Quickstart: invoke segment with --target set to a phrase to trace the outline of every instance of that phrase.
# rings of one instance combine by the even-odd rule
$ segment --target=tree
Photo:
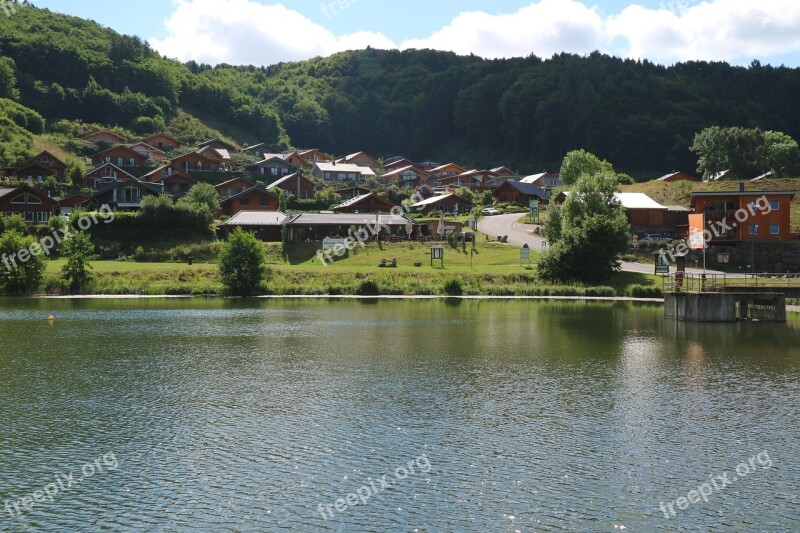
[[[219,267],[222,281],[233,296],[250,296],[261,291],[262,282],[268,272],[266,261],[265,252],[261,242],[253,234],[238,228],[230,235],[228,240],[224,245],[219,256]]]
[[[760,169],[772,171],[777,176],[797,176],[800,172],[800,149],[797,142],[791,137],[785,133],[774,131],[766,131],[763,135],[764,141],[758,152],[758,164]]]
[[[86,172],[85,165],[79,160],[75,160],[69,167],[67,173],[67,182],[74,187],[81,187],[85,186],[85,178]]]
[[[551,245],[541,256],[538,265],[538,276],[553,281],[594,283],[606,280],[618,267],[617,256],[626,250],[630,232],[630,227],[624,210],[614,194],[618,192],[618,183],[616,175],[600,174],[584,176],[579,179],[562,207],[549,210],[546,230],[547,238]]]
[[[5,232],[11,231],[15,231],[23,235],[27,233],[28,228],[26,223],[24,219],[21,215],[17,214],[13,214],[3,219],[4,220],[3,227]]]
[[[199,207],[205,209],[213,215],[219,211],[220,207],[220,196],[214,186],[208,183],[198,183],[192,187],[185,196],[178,201],[179,204]]]
[[[66,240],[61,250],[62,256],[66,257],[67,261],[61,270],[62,278],[69,286],[72,293],[79,293],[92,279],[90,260],[94,258],[94,247],[88,234],[84,233],[78,233]]]
[[[278,199],[278,210],[284,214],[287,210],[287,200],[285,191],[282,189],[279,190]]]
[[[575,183],[583,176],[592,176],[598,174],[614,172],[613,166],[607,160],[602,160],[593,154],[584,150],[577,150],[567,153],[563,160],[560,172],[561,181],[566,185],[571,185]]]
[[[723,128],[716,126],[712,126],[696,134],[690,150],[698,155],[698,172],[702,173],[705,180],[719,172],[729,170],[735,175],[741,177],[753,177],[761,173],[759,169],[759,152],[764,142],[763,132],[757,128],[743,128],[739,127]]]
[[[45,268],[42,246],[31,236],[26,236],[15,230],[4,232],[0,238],[0,289],[6,294],[15,295],[33,293],[40,287]]]

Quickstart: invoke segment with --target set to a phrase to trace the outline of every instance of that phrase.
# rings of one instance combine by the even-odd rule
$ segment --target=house
[[[163,133],[157,133],[144,138],[141,142],[165,152],[168,152],[181,147],[184,143],[167,134],[162,132]]]
[[[673,172],[660,177],[654,181],[670,182],[687,181],[695,182],[699,182],[699,179],[682,172],[678,171],[673,171]]]
[[[345,164],[350,164],[370,168],[373,172],[378,170],[382,167],[377,160],[364,152],[356,152],[336,161],[336,163],[340,165]]]
[[[544,170],[542,173],[535,174],[523,177],[520,182],[534,185],[547,191],[557,187],[561,187],[563,184],[560,178],[560,174],[552,174]]]
[[[101,184],[117,181],[137,180],[135,176],[110,162],[104,163],[88,171],[85,177],[87,187],[96,188]]]
[[[255,186],[228,197],[227,197],[220,202],[220,210],[217,214],[217,217],[226,216],[231,217],[241,211],[277,211],[278,207],[278,197],[273,193],[260,186]]]
[[[371,192],[369,189],[361,187],[347,187],[349,188],[340,189],[335,192],[344,200],[355,198],[355,197],[367,194]]]
[[[101,129],[101,130],[90,133],[81,137],[83,139],[96,144],[114,145],[123,144],[128,141],[125,137],[110,130],[106,129]]]
[[[300,173],[295,173],[282,178],[268,186],[267,189],[274,192],[279,189],[284,191],[287,195],[291,195],[298,199],[302,200],[313,199],[315,196],[315,188],[314,184]]]
[[[248,180],[241,178],[235,178],[214,186],[221,198],[231,197],[256,186],[256,184]]]
[[[141,181],[154,184],[158,184],[163,188],[163,192],[177,198],[185,195],[198,182],[180,170],[176,170],[170,166],[165,165],[148,173],[141,177]]]
[[[674,232],[675,228],[668,225],[668,208],[656,202],[644,193],[619,192],[614,194],[618,202],[625,210],[631,229],[634,234],[644,231]],[[553,201],[558,204],[562,204],[570,193],[565,191],[560,193]]]
[[[390,184],[394,183],[401,187],[417,187],[427,182],[431,175],[428,172],[413,166],[406,166],[387,172],[381,177],[380,181],[385,184]]]
[[[138,211],[141,206],[141,200],[146,196],[157,196],[163,193],[163,189],[159,185],[144,182],[137,180],[131,180],[119,182],[101,184],[98,189],[85,204],[91,209],[98,209],[106,204],[113,211]]]
[[[441,166],[441,164],[437,162],[431,161],[426,161],[419,163],[417,166],[422,169],[426,171],[430,172],[434,169]]]
[[[518,173],[517,173],[505,166],[502,166],[491,169],[491,171],[495,176],[514,179],[518,179],[519,177]]]
[[[125,145],[118,145],[97,153],[91,156],[91,161],[94,166],[99,166],[105,163],[112,163],[119,167],[137,167],[146,166],[149,162],[147,156]]]
[[[226,170],[229,168],[231,160],[230,152],[226,149],[207,146],[198,149],[197,153],[218,164],[220,170]]]
[[[383,160],[383,169],[387,171],[393,171],[402,168],[410,166],[417,166],[414,162],[402,156],[396,156]]]
[[[354,183],[365,183],[371,178],[376,177],[374,172],[369,166],[360,166],[353,164],[325,163],[319,162],[314,165],[313,171],[313,175],[319,179],[327,181]]]
[[[27,224],[46,224],[54,212],[56,204],[52,199],[30,187],[25,185],[25,186],[14,188],[0,188],[0,211],[4,216],[21,215]]]
[[[462,214],[467,213],[471,210],[471,206],[470,202],[459,196],[453,193],[430,197],[411,206],[412,210],[427,215],[435,211],[445,213]]]
[[[791,202],[797,192],[780,190],[766,191],[744,191],[744,184],[740,182],[738,191],[713,191],[692,193],[691,206],[696,212],[705,214],[706,224],[717,229],[711,240],[713,244],[722,243],[732,243],[756,239],[761,240],[792,240],[791,225]],[[757,209],[757,201],[764,196],[769,203],[769,209]],[[730,228],[726,231],[720,231],[721,225],[716,223],[724,220]]]
[[[474,191],[482,191],[490,188],[488,183],[496,177],[490,170],[470,170],[459,174],[440,178],[437,182],[439,187],[452,190],[464,187]]]
[[[328,214],[324,213],[316,214],[303,213],[288,218],[284,223],[287,230],[287,239],[291,242],[306,240],[321,241],[326,237],[346,237],[354,226],[358,230],[364,227],[371,236],[376,227],[387,228],[389,232],[395,235],[407,235],[406,230],[408,219],[398,215],[383,214],[379,215],[359,214]]]
[[[285,160],[281,154],[267,154],[264,160],[257,163],[245,166],[245,170],[252,175],[261,177],[273,181],[278,178],[287,176],[294,173],[298,172],[300,168]]]
[[[126,145],[130,148],[146,156],[150,163],[155,163],[161,161],[165,158],[165,152],[146,143],[140,141],[140,142],[132,144]]]
[[[309,165],[308,161],[304,158],[296,151],[291,151],[289,152],[283,152],[282,155],[283,159],[287,162],[299,169],[305,167]]]
[[[70,215],[76,207],[87,202],[91,198],[84,194],[79,193],[62,199],[57,202],[56,210],[59,215],[66,216]]]
[[[265,143],[259,143],[243,148],[242,151],[244,153],[256,157],[260,159],[265,155],[271,153],[277,153],[282,150],[278,147]]]
[[[389,201],[371,192],[370,193],[350,199],[332,208],[335,213],[389,213],[396,205]]]
[[[226,142],[218,138],[214,138],[216,139],[209,140],[199,144],[198,147],[198,153],[203,149],[208,147],[224,151],[230,153],[237,153],[241,151],[239,147]]]
[[[226,238],[237,228],[242,229],[253,234],[261,240],[265,242],[282,242],[282,231],[283,223],[287,220],[287,215],[279,211],[240,211],[219,226],[224,238]]]
[[[174,158],[171,162],[171,166],[186,173],[193,171],[202,172],[225,170],[227,168],[223,160],[223,156],[215,149],[207,149],[202,153],[198,151],[191,152]]]
[[[66,178],[67,165],[51,153],[47,151],[42,151],[31,159],[12,170],[11,176],[20,179],[24,179],[32,181],[43,182],[49,176],[53,176],[59,181],[63,182]]]
[[[531,199],[537,199],[543,203],[547,203],[547,194],[545,190],[535,185],[518,181],[507,181],[495,189],[492,193],[493,197],[499,202],[504,203],[512,203],[524,206],[528,206]]]
[[[313,164],[321,162],[332,162],[333,158],[327,154],[317,149],[309,149],[307,150],[299,150],[298,154],[306,160],[309,164]]]
[[[467,171],[467,169],[456,164],[452,163],[448,163],[434,168],[429,170],[423,166],[422,168],[429,172],[431,176],[435,176],[437,178],[447,178],[447,177],[459,175]]]

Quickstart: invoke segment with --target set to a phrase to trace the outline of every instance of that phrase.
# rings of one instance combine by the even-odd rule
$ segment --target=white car
[[[482,215],[486,216],[490,216],[499,215],[500,213],[499,211],[493,208],[486,208],[481,211]]]

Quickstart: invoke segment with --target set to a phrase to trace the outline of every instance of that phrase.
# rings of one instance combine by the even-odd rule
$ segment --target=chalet
[[[383,169],[387,171],[387,172],[410,166],[417,166],[414,162],[402,156],[394,156],[383,161]]]
[[[222,156],[214,149],[205,150],[205,154],[213,157],[209,157],[197,151],[188,153],[172,159],[171,164],[172,168],[179,169],[186,173],[193,171],[201,172],[212,171],[220,171],[226,168],[222,160]]]
[[[99,166],[105,163],[112,163],[119,167],[135,167],[146,166],[148,162],[147,156],[125,145],[118,145],[97,153],[91,156],[91,161],[94,166]]]
[[[198,152],[205,148],[209,147],[227,152],[228,153],[237,153],[241,151],[239,147],[226,142],[220,139],[216,138],[211,140],[203,142],[198,145]]]
[[[141,206],[141,199],[147,196],[157,196],[163,193],[163,188],[156,184],[147,183],[137,180],[131,180],[129,181],[101,184],[98,189],[85,204],[91,209],[99,209],[105,204],[113,211],[138,211]]]
[[[216,162],[221,170],[227,170],[230,164],[231,160],[230,152],[225,149],[206,146],[198,149],[197,153],[207,158],[208,160]]]
[[[614,194],[620,205],[624,208],[633,233],[638,233],[642,231],[651,231],[656,230],[668,232],[675,229],[671,228],[667,225],[668,213],[668,208],[656,202],[644,193],[619,192]],[[563,204],[570,192],[563,191],[554,199],[554,203]]]
[[[564,186],[560,178],[560,174],[552,174],[544,170],[542,173],[535,174],[527,176],[519,180],[520,182],[534,185],[547,191],[551,190],[554,188]]]
[[[367,194],[353,198],[333,207],[331,210],[337,213],[389,213],[396,205],[372,192]]]
[[[387,184],[395,183],[401,187],[416,187],[427,182],[430,177],[428,172],[413,166],[405,166],[388,172],[381,177],[381,182]]]
[[[375,173],[367,166],[360,166],[353,164],[325,163],[316,163],[313,170],[313,174],[319,179],[327,181],[355,183],[365,183],[371,178],[375,178]]]
[[[280,148],[266,143],[260,143],[250,146],[246,147],[242,149],[242,152],[248,155],[260,158],[267,154],[280,152]]]
[[[282,153],[282,156],[284,160],[297,168],[303,168],[309,165],[309,162],[304,158],[296,151],[291,151]]]
[[[432,169],[428,170],[431,176],[435,176],[437,178],[445,178],[462,174],[462,173],[467,172],[467,169],[456,164],[452,163],[447,164],[438,166]]]
[[[491,169],[491,171],[495,176],[503,178],[518,179],[519,177],[518,173],[517,173],[505,166],[502,166]]]
[[[256,184],[248,180],[241,178],[235,178],[214,186],[221,198],[225,198],[237,195],[246,190],[254,188]]]
[[[21,215],[27,224],[46,224],[54,213],[55,207],[55,202],[46,195],[41,193],[30,187],[26,186],[14,188],[0,188],[0,211],[4,216]]]
[[[547,194],[545,190],[532,184],[519,181],[507,181],[494,190],[492,194],[497,201],[503,203],[511,203],[525,206],[529,205],[530,200],[536,199],[543,203],[547,203]]]
[[[706,223],[720,227],[717,223],[726,220],[729,226],[736,226],[725,232],[718,236],[714,234],[712,243],[732,243],[756,239],[761,240],[792,240],[791,225],[791,202],[797,192],[780,190],[766,191],[744,191],[744,184],[740,184],[739,190],[733,191],[693,192],[691,199],[691,206],[696,212],[705,214]],[[769,203],[769,209],[756,209],[757,201],[764,196]],[[744,213],[748,214],[744,221],[737,219],[737,213]]]
[[[241,211],[277,211],[278,207],[278,197],[273,193],[260,186],[255,186],[223,199],[220,203],[221,208],[216,217],[226,216],[231,217]]]
[[[182,146],[182,142],[167,134],[163,133],[156,133],[145,138],[140,141],[150,146],[157,148],[165,152],[169,152]]]
[[[257,163],[245,166],[245,170],[252,175],[262,177],[272,181],[278,178],[287,176],[294,173],[298,172],[300,168],[285,160],[283,156],[279,154],[267,154],[264,160]]]
[[[490,170],[470,170],[459,174],[441,178],[437,182],[439,187],[450,189],[455,189],[464,187],[476,191],[481,191],[490,188],[488,183],[496,177]]]
[[[77,207],[87,202],[91,198],[84,194],[78,193],[58,201],[57,204],[56,209],[59,215],[66,216],[70,215],[74,210]]]
[[[165,158],[165,152],[159,149],[142,142],[126,145],[130,148],[146,156],[148,161],[151,163],[155,163],[161,161]]]
[[[49,176],[53,176],[59,181],[64,181],[66,177],[67,165],[48,151],[43,151],[13,170],[10,175],[19,179],[42,182]]]
[[[420,168],[429,172],[430,172],[434,169],[441,166],[441,164],[437,162],[431,161],[425,161],[418,164],[416,165]]]
[[[654,181],[668,182],[667,183],[682,181],[699,182],[699,179],[682,172],[678,171],[673,171],[673,172],[660,177]]]
[[[451,213],[456,214],[460,213],[464,214],[469,212],[471,208],[470,202],[459,196],[453,193],[450,193],[425,199],[411,206],[412,210],[428,216],[431,212]]]
[[[349,235],[352,228],[360,229],[365,227],[371,236],[375,227],[386,228],[393,234],[405,235],[408,219],[399,215],[339,214],[314,214],[305,213],[288,217],[284,224],[287,230],[287,237],[289,241],[299,241],[309,239],[313,241],[319,241],[331,236],[345,237]]]
[[[344,200],[346,200],[370,193],[370,189],[365,188],[361,187],[349,187],[347,188],[340,189],[335,192]]]
[[[307,150],[301,150],[297,153],[306,160],[309,164],[313,164],[321,162],[332,162],[333,158],[317,149],[311,149]]]
[[[283,190],[287,195],[291,195],[298,199],[302,200],[313,199],[315,196],[315,188],[314,184],[300,173],[295,173],[282,178],[268,186],[267,189],[272,191]]]
[[[121,181],[136,180],[135,176],[112,163],[104,163],[88,171],[85,178],[87,187],[96,188],[101,184]]]
[[[176,170],[169,166],[163,166],[141,177],[141,180],[148,183],[160,185],[165,193],[177,198],[185,195],[198,182],[180,170]]]
[[[82,139],[83,139],[96,144],[113,145],[123,144],[128,141],[125,137],[110,130],[106,129],[102,129],[83,136]]]
[[[374,172],[381,168],[381,166],[377,160],[364,152],[357,152],[335,161],[339,165],[349,164],[364,167],[368,167]]]
[[[222,237],[227,238],[235,229],[239,228],[252,233],[261,240],[265,242],[282,242],[282,231],[283,223],[287,220],[287,215],[279,211],[240,211],[228,220],[220,224],[219,228],[222,233]]]

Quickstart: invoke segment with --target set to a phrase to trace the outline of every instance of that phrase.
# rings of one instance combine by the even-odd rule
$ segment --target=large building
[[[691,205],[697,213],[705,214],[706,224],[714,227],[716,231],[711,239],[713,244],[731,243],[756,239],[761,240],[789,240],[793,238],[791,230],[791,201],[796,196],[796,191],[745,191],[742,183],[738,191],[693,192],[691,200]]]

